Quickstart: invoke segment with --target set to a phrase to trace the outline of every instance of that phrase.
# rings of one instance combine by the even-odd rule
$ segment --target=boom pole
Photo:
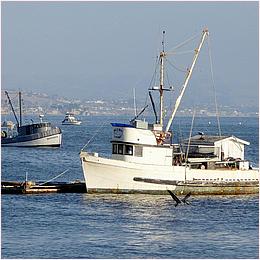
[[[18,126],[19,126],[19,122],[16,115],[15,111],[12,104],[11,100],[7,91],[5,91],[5,93],[8,99],[10,105],[15,118]]]
[[[170,128],[173,120],[178,109],[182,98],[186,89],[188,83],[193,71],[195,65],[200,51],[203,44],[205,40],[206,36],[210,35],[209,34],[208,29],[204,29],[202,35],[201,40],[197,49],[195,49],[195,53],[192,64],[190,69],[188,69],[186,77],[180,94],[176,101],[172,114],[169,120],[165,132],[169,131]]]

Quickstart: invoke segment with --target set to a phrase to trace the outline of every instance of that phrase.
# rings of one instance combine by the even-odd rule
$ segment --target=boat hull
[[[168,189],[173,191],[177,194],[185,194],[189,192],[200,195],[226,195],[249,194],[258,193],[259,187],[258,178],[259,172],[256,170],[241,171],[237,170],[199,170],[186,168],[182,166],[145,165],[100,157],[96,155],[85,152],[81,152],[80,156],[88,193],[136,193],[159,194],[166,194]]]
[[[81,123],[81,121],[76,121],[78,122],[65,122],[61,124],[63,125],[80,125]]]
[[[5,146],[22,147],[37,147],[41,146],[54,147],[58,147],[61,145],[62,135],[61,133],[57,133],[59,134],[55,134],[47,136],[39,137],[40,136],[35,136],[35,138],[32,136],[31,136],[27,138],[17,138],[19,137],[13,138],[7,138],[3,140],[1,140],[1,146]]]

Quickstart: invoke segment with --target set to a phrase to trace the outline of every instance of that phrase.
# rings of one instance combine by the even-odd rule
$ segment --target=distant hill
[[[130,99],[126,100],[104,100],[102,99],[90,100],[70,99],[57,96],[58,95],[53,96],[43,93],[30,92],[22,91],[22,108],[24,114],[33,114],[37,115],[42,114],[59,115],[63,115],[67,112],[72,112],[77,115],[129,115],[134,116],[134,109],[133,100]],[[238,104],[238,107],[230,106],[219,106],[219,109],[221,116],[259,116],[258,107],[248,105]],[[197,113],[200,116],[215,116],[215,107],[211,105],[205,105],[201,106]],[[11,109],[3,89],[1,91],[1,114],[11,114]],[[181,105],[177,115],[180,116],[188,116],[192,115],[194,108],[189,107],[185,103]],[[18,112],[18,90],[7,90],[12,101],[14,109]],[[138,112],[143,108],[145,104],[149,104],[151,103],[141,100],[136,100],[138,105]],[[151,106],[145,111],[145,114],[152,115],[153,114]],[[167,114],[168,116],[171,110],[169,106]]]

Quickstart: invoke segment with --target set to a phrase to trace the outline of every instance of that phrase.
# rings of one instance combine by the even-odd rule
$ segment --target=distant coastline
[[[67,112],[72,112],[76,115],[89,116],[101,116],[134,115],[135,113],[132,99],[118,100],[93,99],[89,100],[70,99],[56,96],[51,96],[42,93],[24,92],[22,93],[23,103],[23,113],[27,115],[36,115],[43,114],[56,116],[63,115]],[[219,106],[218,110],[221,117],[259,117],[259,108],[255,106],[238,105],[237,107],[231,106]],[[213,108],[208,105],[203,105],[202,108],[196,111],[196,115],[199,117],[213,117],[217,115]],[[1,115],[8,115],[12,113],[3,90],[1,92]],[[177,113],[177,116],[182,117],[192,116],[193,112],[193,108],[183,106]],[[16,98],[18,90],[11,90],[10,93],[14,107],[17,108],[18,106]],[[148,114],[152,115],[152,111],[147,110],[146,115]],[[138,101],[137,104],[144,104],[144,101]]]

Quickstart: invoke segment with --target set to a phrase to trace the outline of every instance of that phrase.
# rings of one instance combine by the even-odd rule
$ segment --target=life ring
[[[1,131],[1,136],[2,138],[6,138],[7,136],[7,132],[5,131]]]

